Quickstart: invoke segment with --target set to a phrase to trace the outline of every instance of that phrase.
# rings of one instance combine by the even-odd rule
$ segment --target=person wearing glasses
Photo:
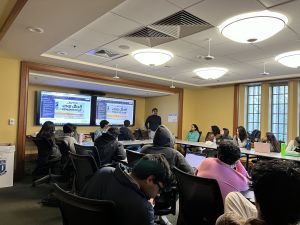
[[[169,165],[164,156],[160,154],[154,155],[149,154],[142,157],[134,166],[130,173],[122,164],[118,164],[116,168],[110,167],[103,167],[95,173],[82,190],[81,196],[92,199],[107,200],[111,200],[116,203],[118,215],[115,216],[119,219],[119,225],[154,225],[154,210],[152,205],[149,200],[155,198],[165,188],[169,187],[171,181],[171,173]]]

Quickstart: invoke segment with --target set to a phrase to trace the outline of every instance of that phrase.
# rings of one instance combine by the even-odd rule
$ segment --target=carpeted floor
[[[0,224],[7,225],[23,225],[27,224],[32,225],[62,225],[61,217],[59,209],[60,208],[44,206],[40,203],[42,198],[46,197],[50,191],[50,186],[47,184],[42,184],[35,187],[31,187],[31,177],[26,177],[23,181],[15,183],[13,187],[5,188],[0,188]],[[169,222],[175,225],[177,216],[168,216]]]

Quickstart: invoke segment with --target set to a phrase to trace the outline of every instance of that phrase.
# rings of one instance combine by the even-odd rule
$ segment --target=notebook
[[[254,148],[256,152],[265,153],[270,153],[270,148],[271,150],[270,143],[256,142],[254,142]]]
[[[205,156],[195,154],[191,153],[187,153],[185,157],[186,160],[191,167],[198,168],[198,167],[205,158]]]

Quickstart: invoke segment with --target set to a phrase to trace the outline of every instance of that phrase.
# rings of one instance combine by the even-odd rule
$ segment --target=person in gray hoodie
[[[163,154],[169,163],[171,168],[174,167],[174,166],[183,171],[190,174],[194,174],[194,170],[193,169],[187,162],[182,154],[178,151],[173,148],[174,144],[175,144],[175,140],[173,136],[167,127],[163,125],[161,125],[157,128],[153,141],[153,145],[146,145],[142,147],[141,152],[141,153],[148,154]]]

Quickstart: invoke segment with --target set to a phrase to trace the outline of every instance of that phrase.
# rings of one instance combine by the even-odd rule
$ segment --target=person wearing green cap
[[[154,210],[152,205],[149,201],[150,199],[154,199],[163,189],[169,187],[172,181],[170,168],[168,163],[164,156],[160,154],[154,155],[149,154],[142,157],[134,166],[130,173],[122,164],[118,164],[116,168],[110,167],[104,167],[97,171],[84,187],[81,196],[92,199],[107,200],[114,201],[117,207],[118,216],[120,225],[154,225]]]

